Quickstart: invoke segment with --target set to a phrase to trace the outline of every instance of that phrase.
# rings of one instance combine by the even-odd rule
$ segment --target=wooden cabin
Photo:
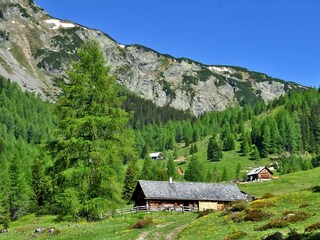
[[[153,181],[139,180],[133,193],[131,200],[135,202],[135,206],[147,206],[147,209],[158,211],[164,209],[193,208],[201,211],[207,209],[213,209],[217,210],[222,209],[230,202],[247,200],[249,195],[242,192],[238,189],[237,185],[231,184],[204,183],[196,182],[183,182],[161,181]]]
[[[259,181],[268,180],[272,179],[273,173],[270,169],[264,166],[260,166],[262,167],[252,169],[247,175],[247,180],[250,181]]]

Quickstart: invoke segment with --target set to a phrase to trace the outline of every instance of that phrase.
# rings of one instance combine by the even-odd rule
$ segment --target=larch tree
[[[207,159],[211,162],[216,162],[221,160],[222,156],[222,152],[221,148],[219,144],[215,139],[214,137],[213,137],[209,139],[207,150]]]
[[[175,166],[173,157],[172,154],[169,158],[169,159],[166,166],[167,173],[168,177],[173,177],[171,178],[176,179],[177,175],[177,173],[176,166]]]
[[[139,171],[135,160],[131,160],[128,164],[125,175],[123,191],[122,195],[124,200],[127,202],[129,202],[135,188],[137,184]]]
[[[98,219],[107,211],[116,207],[122,202],[123,162],[131,153],[132,137],[128,127],[129,115],[122,107],[123,98],[119,98],[115,77],[111,76],[101,51],[97,42],[90,40],[78,50],[78,61],[73,62],[68,74],[69,81],[62,85],[63,93],[58,99],[56,106],[56,111],[58,118],[58,129],[56,135],[56,139],[49,144],[54,163],[52,175],[54,179],[54,188],[56,199],[56,206],[60,219],[69,214],[74,220],[84,216],[89,221]]]
[[[198,159],[197,155],[193,155],[187,168],[185,172],[184,178],[188,181],[198,182],[202,182],[204,179],[204,172],[203,163]]]

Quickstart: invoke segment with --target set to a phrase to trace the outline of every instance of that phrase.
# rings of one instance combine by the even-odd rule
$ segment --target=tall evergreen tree
[[[270,129],[269,125],[265,123],[263,126],[262,134],[261,151],[261,157],[265,158],[269,156],[268,155],[270,150],[270,144],[271,140]]]
[[[257,147],[255,145],[253,148],[252,157],[253,159],[258,161],[259,159],[260,161],[260,153]]]
[[[177,175],[177,171],[174,163],[173,156],[170,156],[168,161],[167,164],[167,173],[168,177],[173,177],[171,178],[176,179]]]
[[[219,144],[215,139],[214,137],[209,139],[207,150],[207,159],[212,162],[220,161],[222,157],[222,152],[221,148]]]
[[[69,81],[63,85],[63,93],[58,99],[56,106],[56,111],[58,118],[58,129],[55,140],[50,145],[51,153],[55,160],[54,165],[55,187],[56,199],[59,216],[71,215],[74,219],[85,217],[89,220],[97,219],[109,209],[114,208],[122,202],[121,195],[121,183],[123,182],[122,163],[131,150],[131,134],[128,130],[129,114],[121,108],[123,99],[118,97],[118,91],[114,76],[110,76],[102,53],[97,42],[89,40],[78,52],[78,61],[72,63],[72,68],[68,73]]]
[[[196,155],[193,155],[187,168],[184,176],[187,181],[200,182],[204,180],[204,171],[202,162],[200,162],[200,161]]]
[[[221,181],[223,182],[228,180],[228,176],[226,167],[224,167],[223,172],[221,177]]]
[[[128,164],[125,175],[123,190],[122,195],[123,199],[128,202],[130,199],[136,186],[138,178],[139,170],[136,164],[136,161],[132,160],[128,162]]]
[[[144,161],[140,176],[140,179],[147,180],[155,180],[155,176],[153,170],[154,169],[153,164],[154,166],[153,160],[149,157],[147,157]]]
[[[237,167],[235,172],[235,176],[237,180],[238,179],[240,178],[241,166],[239,162],[237,165]]]

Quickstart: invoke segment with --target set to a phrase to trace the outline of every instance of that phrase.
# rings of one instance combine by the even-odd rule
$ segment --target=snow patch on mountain
[[[44,21],[45,23],[50,24],[50,29],[55,29],[53,30],[60,28],[60,27],[65,28],[71,28],[75,27],[75,24],[72,23],[62,22],[60,20],[56,19],[48,19]]]

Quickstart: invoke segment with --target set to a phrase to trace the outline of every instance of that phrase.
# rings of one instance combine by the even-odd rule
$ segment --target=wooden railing
[[[131,213],[142,212],[183,212],[181,213],[188,212],[197,212],[200,210],[196,207],[182,206],[164,206],[152,207],[145,205],[143,206],[138,206],[131,208],[118,209],[112,212],[109,212],[108,215],[109,217],[119,215],[123,215]]]

